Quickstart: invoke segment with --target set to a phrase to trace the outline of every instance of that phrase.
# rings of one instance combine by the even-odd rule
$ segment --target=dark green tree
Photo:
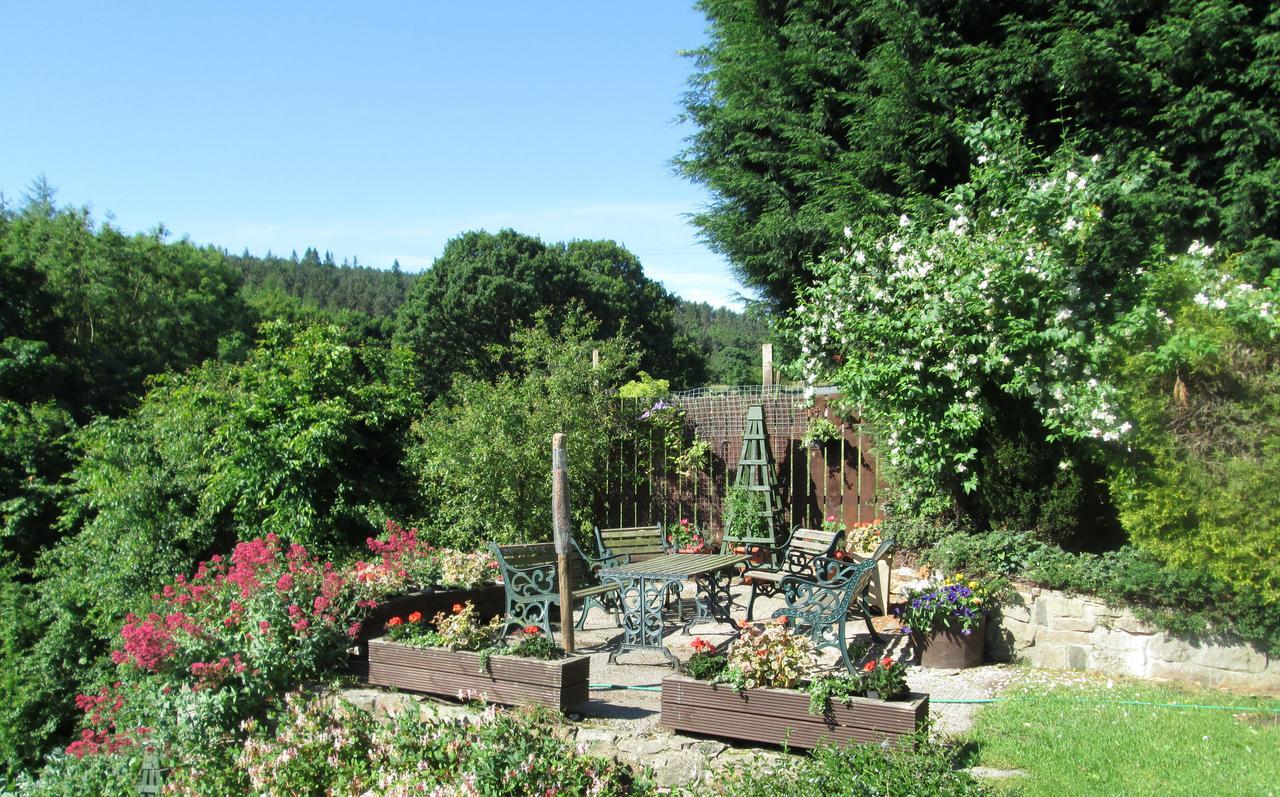
[[[1273,3],[1218,0],[1111,2],[1054,0],[983,2],[760,0],[700,0],[710,23],[710,43],[692,53],[696,66],[684,107],[696,130],[676,162],[683,174],[713,190],[714,200],[695,220],[714,248],[727,255],[747,285],[760,288],[775,306],[790,307],[796,281],[809,282],[808,264],[838,245],[845,227],[892,225],[908,196],[934,197],[967,179],[969,157],[960,134],[966,125],[1000,109],[1026,120],[1029,141],[1048,154],[1069,140],[1084,152],[1105,152],[1119,170],[1143,169],[1142,200],[1130,199],[1156,214],[1117,218],[1115,240],[1123,241],[1128,223],[1155,224],[1176,250],[1199,238],[1245,253],[1246,265],[1260,280],[1280,250],[1280,57],[1280,12]]]
[[[434,396],[445,391],[456,373],[489,380],[512,364],[508,356],[493,347],[505,347],[513,333],[530,325],[539,310],[549,309],[548,326],[554,332],[571,303],[577,302],[601,322],[600,335],[608,338],[620,332],[633,336],[642,346],[640,366],[680,383],[700,380],[700,362],[687,344],[678,341],[672,317],[675,300],[664,288],[645,277],[636,256],[611,241],[583,241],[552,245],[508,229],[497,233],[469,232],[450,240],[432,268],[417,279],[397,317],[396,340],[413,349],[421,360],[427,393]]]

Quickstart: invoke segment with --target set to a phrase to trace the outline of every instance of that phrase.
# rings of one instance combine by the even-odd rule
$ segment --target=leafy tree
[[[584,320],[579,310],[571,310],[553,334],[548,310],[537,314],[534,328],[515,333],[507,353],[514,369],[488,382],[465,376],[415,426],[409,464],[421,484],[424,511],[419,525],[441,544],[475,548],[489,542],[546,541],[551,535],[549,447],[553,433],[566,433],[574,519],[577,526],[589,526],[610,446],[628,430],[614,399],[624,375],[634,367],[634,357],[621,339],[595,340],[597,322]],[[600,367],[592,368],[591,349],[600,349]]]
[[[30,276],[39,288],[23,301],[43,303],[47,308],[28,313],[36,322],[26,337],[46,343],[49,353],[61,360],[66,382],[59,392],[79,419],[130,407],[149,375],[188,368],[217,353],[217,342],[220,336],[246,328],[249,312],[238,295],[240,280],[219,252],[183,241],[166,244],[163,227],[147,235],[127,236],[109,225],[96,226],[86,209],[55,209],[46,199],[32,202],[0,226],[0,255],[6,271]]]
[[[638,259],[614,242],[586,241],[549,245],[536,238],[505,229],[499,233],[469,232],[450,240],[432,268],[417,279],[398,315],[396,340],[414,350],[420,358],[429,395],[444,393],[455,374],[490,380],[512,364],[500,354],[513,333],[529,325],[539,310],[551,310],[547,323],[553,334],[571,302],[577,302],[602,323],[600,334],[608,338],[622,331],[632,335],[642,344],[641,366],[679,382],[699,377],[700,362],[677,337],[672,318],[674,299],[659,285],[644,277]]]
[[[886,229],[906,196],[938,197],[968,179],[964,126],[1000,109],[1027,120],[1028,141],[1048,154],[1069,141],[1081,152],[1107,152],[1121,170],[1146,170],[1146,179],[1136,186],[1152,214],[1117,219],[1112,239],[1117,263],[1132,258],[1126,225],[1156,225],[1175,250],[1201,238],[1243,253],[1240,266],[1260,280],[1280,253],[1280,207],[1273,188],[1280,177],[1280,12],[1272,3],[1217,0],[1117,3],[1034,0],[1027,2],[820,2],[816,0],[700,0],[710,24],[710,43],[692,53],[696,67],[685,102],[686,116],[697,128],[676,163],[683,174],[713,190],[713,204],[694,219],[715,248],[727,255],[747,284],[761,289],[776,306],[791,307],[795,285],[812,279],[811,262],[838,246],[844,227]]]

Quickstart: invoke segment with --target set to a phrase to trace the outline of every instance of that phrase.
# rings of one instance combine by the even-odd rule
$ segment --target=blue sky
[[[689,0],[621,2],[215,3],[24,3],[0,0],[0,188],[11,200],[44,173],[64,204],[86,205],[127,231],[149,230],[161,222],[176,235],[238,251],[287,253],[310,247],[385,268],[396,258],[408,271],[428,267],[448,239],[466,230],[512,228],[550,240],[615,239],[640,256],[648,274],[685,298],[731,305],[741,289],[722,258],[700,243],[686,216],[707,202],[707,192],[672,173],[668,163],[691,130],[675,122],[692,63],[678,54],[705,41],[705,21]]]

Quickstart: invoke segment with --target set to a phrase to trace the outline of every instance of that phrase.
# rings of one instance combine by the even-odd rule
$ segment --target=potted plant
[[[861,672],[836,678],[822,676],[817,670],[814,644],[807,636],[791,633],[784,623],[744,624],[741,636],[723,652],[703,640],[694,639],[694,652],[681,675],[667,676],[662,683],[661,723],[669,729],[810,749],[824,740],[837,743],[892,740],[921,728],[928,715],[928,696],[905,691],[905,669],[901,663],[879,661]],[[867,698],[869,690],[893,700]]]
[[[502,637],[503,617],[496,617],[482,624],[471,602],[453,606],[451,613],[438,613],[429,624],[419,611],[386,621],[387,636],[369,641],[368,681],[372,684],[465,699],[476,699],[509,705],[537,703],[564,710],[588,699],[589,656],[569,656],[534,626],[526,627],[510,638]]]
[[[825,416],[819,415],[809,418],[806,429],[801,441],[803,445],[813,449],[819,449],[829,442],[837,441],[842,438],[841,429]]]
[[[905,605],[894,609],[901,626],[900,632],[911,637],[917,662],[923,666],[946,668],[963,668],[981,664],[983,660],[986,619],[993,599],[1003,588],[1003,581],[966,580],[963,574],[957,574],[927,589],[914,590],[907,594]]]
[[[681,518],[678,524],[669,530],[667,543],[670,549],[678,553],[706,553],[711,552],[712,548],[710,532],[700,529],[686,518]]]

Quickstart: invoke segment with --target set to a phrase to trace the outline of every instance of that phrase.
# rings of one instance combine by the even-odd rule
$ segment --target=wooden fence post
[[[765,343],[761,347],[762,373],[762,385],[767,387],[773,385],[773,368],[772,364],[773,350],[772,344]]]
[[[562,645],[568,653],[574,652],[574,629],[572,617],[572,586],[569,562],[569,555],[572,536],[570,516],[567,459],[564,433],[555,433],[552,439],[552,495],[553,535],[557,561],[557,578],[559,587]]]

